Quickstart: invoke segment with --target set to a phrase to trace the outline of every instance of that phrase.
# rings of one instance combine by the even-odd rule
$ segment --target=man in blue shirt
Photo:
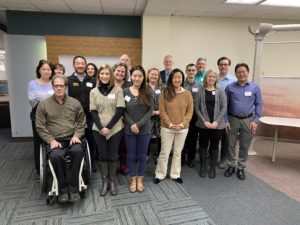
[[[257,126],[262,110],[262,101],[261,92],[259,86],[253,82],[248,81],[249,71],[248,65],[244,63],[236,64],[235,71],[237,81],[228,85],[225,90],[228,102],[228,115],[229,129],[228,133],[229,139],[228,167],[224,174],[225,177],[230,177],[235,171],[236,158],[235,147],[238,137],[240,146],[239,150],[237,170],[237,176],[240,180],[244,180],[246,176],[244,170],[248,154],[249,147],[252,139],[256,132]]]
[[[219,81],[218,83],[220,88],[224,91],[227,86],[228,85],[236,81],[237,81],[236,77],[232,75],[229,73],[229,69],[231,64],[231,60],[224,56],[220,58],[219,58],[217,62],[219,70],[219,76],[218,74]],[[228,139],[227,129],[224,129],[222,133],[221,142],[220,158],[219,167],[221,169],[225,169],[227,165],[226,164],[227,157],[228,151],[229,140]]]
[[[206,74],[206,58],[201,57],[197,59],[196,65],[197,69],[197,73],[195,77],[196,82],[200,85],[202,86],[203,84],[203,80]]]

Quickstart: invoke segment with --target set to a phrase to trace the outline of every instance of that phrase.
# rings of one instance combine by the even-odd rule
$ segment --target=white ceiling
[[[49,12],[76,13],[106,15],[126,15],[133,16],[137,15],[166,16],[187,16],[210,17],[242,18],[263,19],[290,20],[300,21],[300,8],[279,7],[271,6],[246,5],[230,4],[224,4],[224,0],[0,0],[0,23],[6,24],[5,14],[4,10],[21,10],[26,11]]]

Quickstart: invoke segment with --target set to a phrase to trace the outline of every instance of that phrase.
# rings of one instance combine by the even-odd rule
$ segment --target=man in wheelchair
[[[55,75],[52,80],[52,87],[54,91],[54,94],[40,103],[37,109],[36,120],[36,127],[40,136],[46,143],[50,145],[51,151],[50,156],[50,160],[58,180],[58,187],[59,195],[58,199],[60,203],[70,202],[73,203],[80,200],[79,187],[79,176],[80,164],[84,156],[84,152],[81,143],[80,139],[84,134],[86,123],[85,115],[79,101],[71,97],[66,95],[67,87],[67,78],[62,75]],[[65,150],[67,147],[70,154],[71,166],[70,176],[66,180]]]

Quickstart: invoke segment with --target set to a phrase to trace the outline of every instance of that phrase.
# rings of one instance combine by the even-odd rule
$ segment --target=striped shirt
[[[31,80],[28,84],[28,94],[29,102],[32,108],[35,108],[38,104],[41,101],[47,98],[53,94],[54,93],[53,91],[51,82],[50,82],[47,84],[42,84],[38,83],[38,80]]]

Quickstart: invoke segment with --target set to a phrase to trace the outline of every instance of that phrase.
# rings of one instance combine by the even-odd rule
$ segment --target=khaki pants
[[[169,129],[161,127],[161,151],[159,157],[158,162],[155,173],[157,178],[161,180],[165,178],[167,173],[168,161],[170,153],[173,145],[173,155],[172,159],[170,175],[171,179],[176,179],[180,177],[181,167],[181,153],[183,149],[185,141],[188,131],[188,129],[184,129],[179,132],[173,133],[175,132],[169,132]]]

